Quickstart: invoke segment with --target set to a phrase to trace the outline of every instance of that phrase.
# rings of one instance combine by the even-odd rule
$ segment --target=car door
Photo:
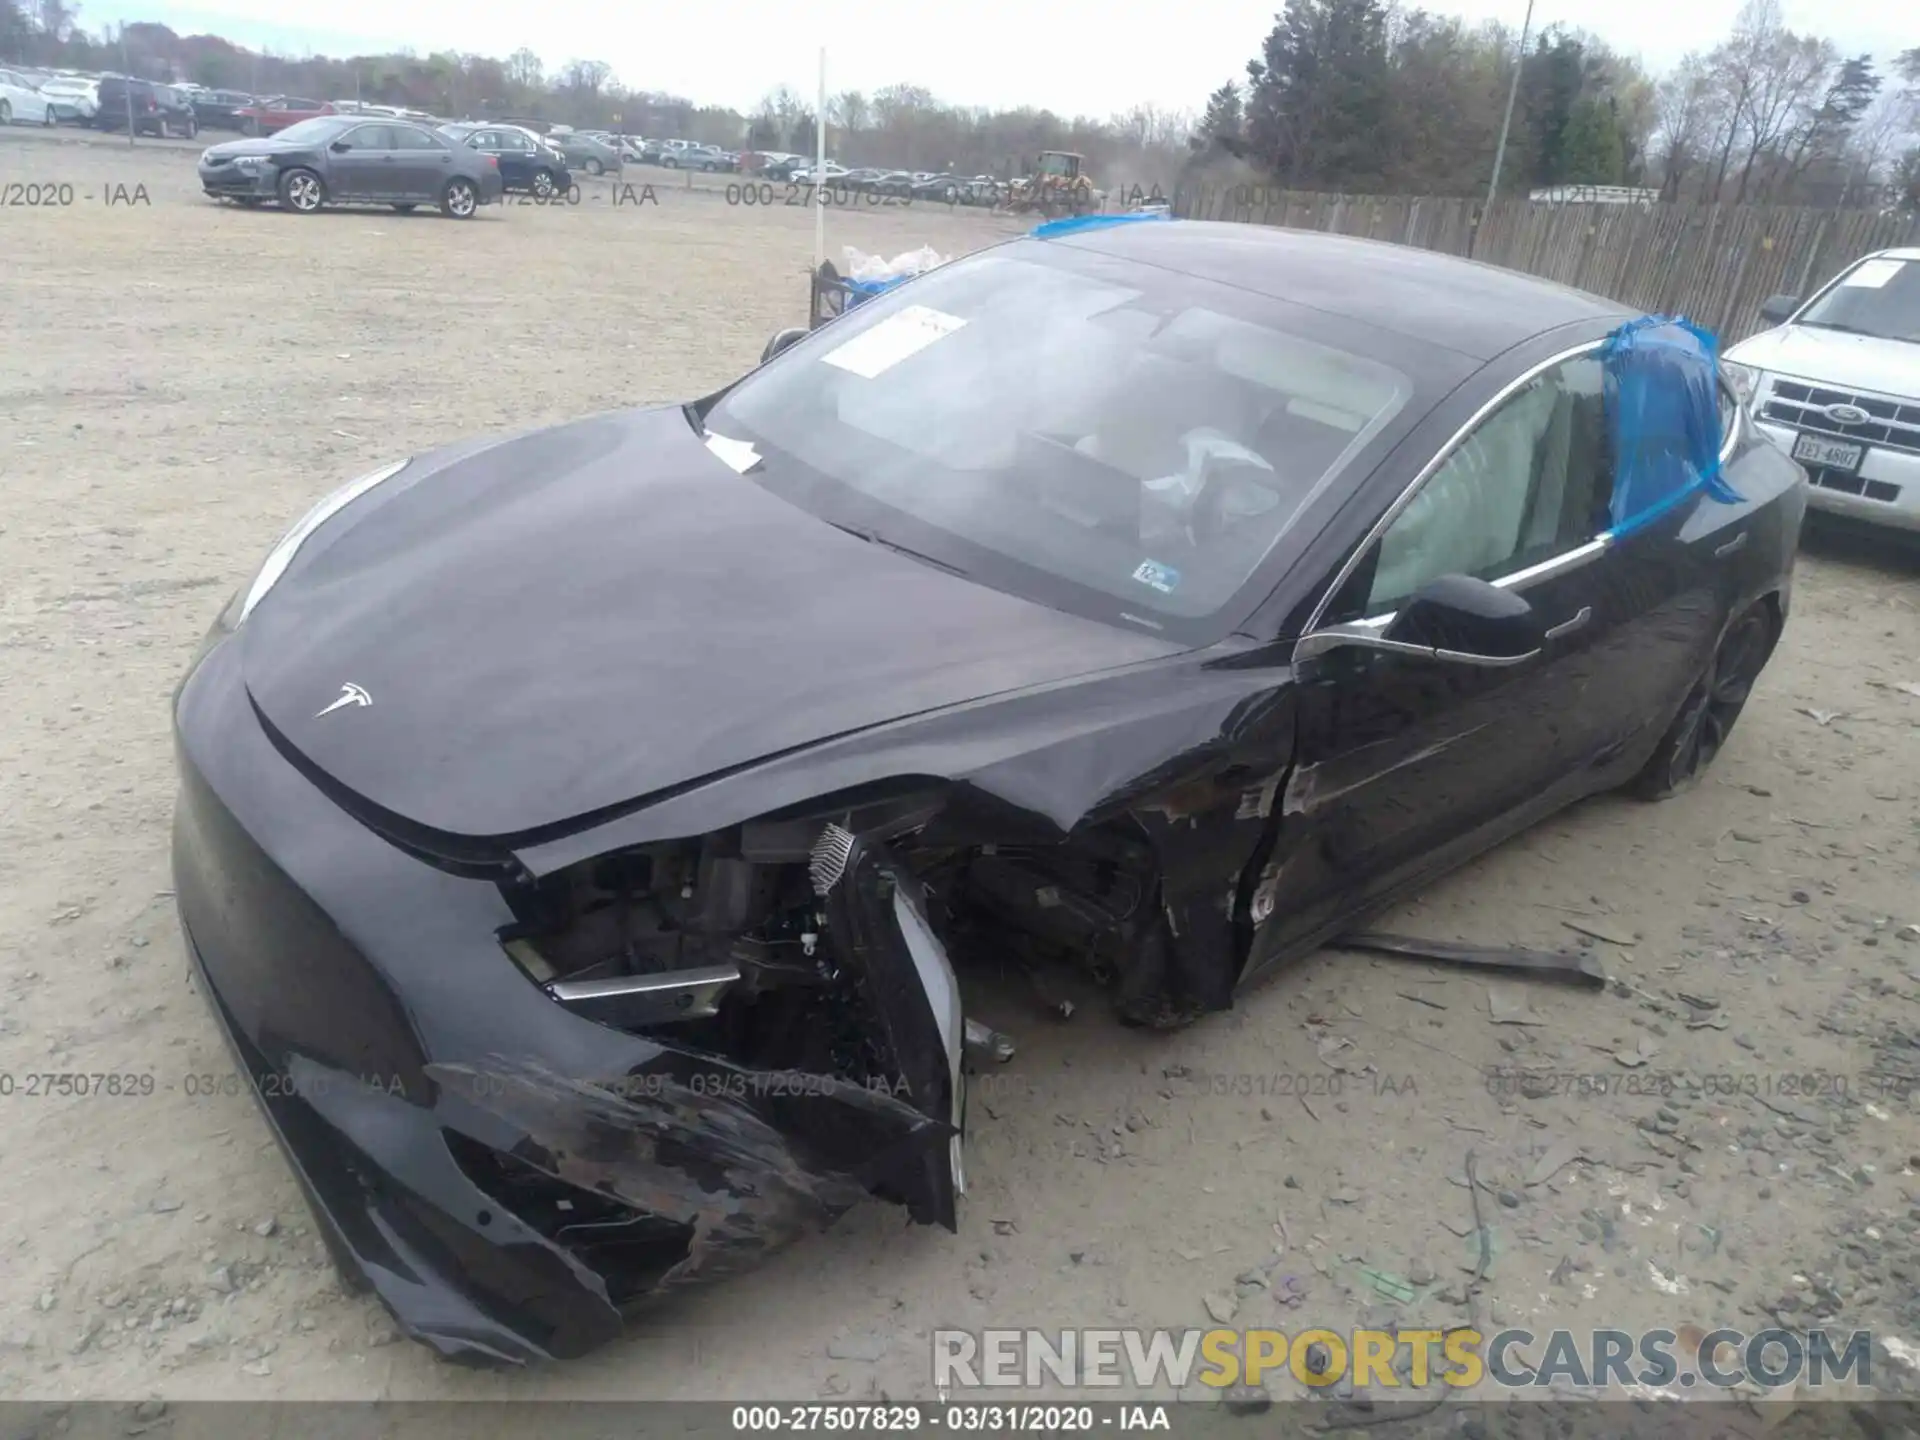
[[[1633,673],[1649,622],[1664,597],[1688,587],[1656,536],[1619,548],[1609,541],[1612,459],[1597,341],[1543,361],[1507,387],[1390,508],[1341,573],[1296,650],[1299,737],[1269,856],[1255,892],[1252,972],[1405,886],[1450,866],[1604,782],[1606,753],[1619,754],[1649,687]],[[1515,663],[1377,649],[1398,611],[1427,583],[1462,573],[1527,599],[1546,632],[1540,649]]]
[[[398,161],[390,126],[365,123],[350,129],[330,143],[328,156],[329,188],[335,199],[358,201],[390,201],[404,198],[398,177]]]
[[[529,137],[520,132],[498,132],[498,155],[504,185],[519,191],[528,191],[533,188],[538,150],[536,143]]]
[[[418,126],[400,124],[389,127],[393,136],[398,199],[413,203],[437,201],[447,182],[456,172],[454,152],[445,141]]]

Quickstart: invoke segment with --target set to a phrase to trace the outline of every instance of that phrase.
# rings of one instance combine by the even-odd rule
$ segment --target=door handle
[[[1741,550],[1748,541],[1750,533],[1744,530],[1715,549],[1714,554],[1716,558],[1725,558]]]
[[[1544,633],[1546,639],[1554,639],[1573,632],[1581,628],[1590,621],[1592,613],[1591,606],[1584,606],[1573,616],[1547,629]]]

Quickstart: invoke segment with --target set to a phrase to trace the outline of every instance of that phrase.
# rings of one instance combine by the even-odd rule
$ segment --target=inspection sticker
[[[1179,584],[1179,572],[1172,567],[1147,559],[1133,573],[1132,578],[1163,593],[1172,593]]]
[[[760,463],[761,457],[751,443],[708,432],[705,438],[707,448],[739,473],[744,474]]]
[[[909,305],[822,356],[822,361],[870,380],[965,325],[966,320],[920,305]]]

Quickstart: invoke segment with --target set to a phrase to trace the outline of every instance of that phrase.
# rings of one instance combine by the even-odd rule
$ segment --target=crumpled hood
[[[313,534],[240,631],[248,690],[277,740],[335,783],[401,820],[459,837],[517,837],[797,747],[915,713],[1173,653],[1182,647],[1005,595],[852,536],[778,498],[710,453],[679,407],[607,414],[498,442],[427,455],[350,505]],[[336,706],[352,685],[367,699]]]
[[[1920,344],[1788,324],[1756,335],[1726,350],[1726,359],[1768,372],[1833,388],[1870,392],[1905,399],[1920,399]]]

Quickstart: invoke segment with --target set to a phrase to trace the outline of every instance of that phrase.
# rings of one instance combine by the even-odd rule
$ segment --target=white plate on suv
[[[1807,300],[1779,294],[1762,306],[1762,317],[1776,326],[1726,350],[1723,365],[1762,429],[1801,464],[1812,483],[1808,502],[1815,508],[1902,529],[1920,531],[1920,248],[1884,250],[1855,262]]]

